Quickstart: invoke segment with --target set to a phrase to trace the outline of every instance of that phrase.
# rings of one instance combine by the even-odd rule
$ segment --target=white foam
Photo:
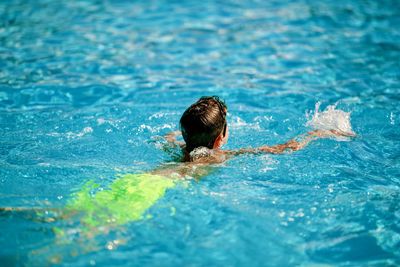
[[[212,154],[212,150],[206,147],[199,147],[197,148],[196,148],[190,152],[190,158],[193,160],[197,160],[201,158],[208,157]]]
[[[349,136],[355,136],[355,132],[352,129],[350,118],[350,112],[346,112],[340,109],[336,109],[336,105],[329,105],[324,111],[319,111],[320,106],[320,102],[316,102],[314,113],[311,112],[307,114],[307,121],[306,125],[311,127],[315,129],[328,130],[335,130]],[[310,118],[311,114],[313,116]]]

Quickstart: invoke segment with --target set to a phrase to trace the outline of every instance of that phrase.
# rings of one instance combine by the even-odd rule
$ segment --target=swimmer
[[[182,158],[180,162],[165,163],[160,167],[144,173],[126,174],[119,176],[107,187],[103,188],[91,181],[87,182],[82,188],[71,196],[64,207],[59,208],[41,207],[36,208],[28,207],[0,207],[0,217],[8,214],[14,217],[17,213],[26,218],[37,221],[52,222],[74,218],[74,224],[58,225],[53,228],[55,235],[55,245],[65,246],[70,243],[76,249],[76,238],[83,244],[79,249],[82,254],[97,250],[98,245],[89,246],[84,244],[98,234],[106,233],[128,223],[146,218],[147,211],[170,189],[182,182],[185,177],[199,179],[210,173],[218,163],[221,163],[235,156],[243,154],[260,154],[264,153],[275,154],[289,153],[300,150],[312,141],[321,138],[349,136],[354,135],[336,130],[315,130],[295,138],[283,144],[253,148],[244,148],[236,150],[224,150],[220,148],[228,141],[229,129],[226,118],[227,114],[227,105],[216,96],[203,97],[186,109],[180,120],[181,131],[174,131],[165,136],[168,145],[182,149]],[[44,256],[46,261],[53,262],[53,259],[60,259],[60,255],[51,255],[51,246],[45,247],[32,251],[31,257],[35,259],[40,255]],[[181,134],[185,142],[180,142],[176,139]],[[74,233],[79,233],[76,237]]]
[[[340,137],[345,136],[349,137],[355,135],[335,130],[315,130],[299,136],[285,143],[271,146],[263,146],[256,148],[244,148],[236,150],[222,150],[221,147],[228,141],[229,133],[229,129],[226,118],[227,114],[227,105],[216,96],[204,96],[188,108],[183,114],[180,120],[180,125],[181,131],[175,131],[168,134],[165,137],[169,144],[181,147],[183,152],[183,162],[204,163],[220,163],[234,156],[245,154],[260,154],[264,153],[275,154],[280,154],[293,152],[302,149],[312,141],[319,138]],[[177,136],[182,135],[184,142],[177,142]]]
[[[221,147],[228,141],[229,129],[226,118],[227,114],[227,105],[216,96],[204,96],[185,110],[180,120],[181,131],[175,131],[164,136],[169,145],[181,148],[183,152],[181,162],[166,163],[155,169],[144,173],[122,175],[113,182],[108,189],[93,195],[89,192],[100,186],[90,181],[71,198],[62,212],[64,218],[77,212],[84,211],[86,215],[81,218],[86,225],[97,226],[107,224],[111,215],[115,224],[121,224],[140,219],[147,209],[163,196],[166,190],[173,187],[178,180],[187,177],[199,179],[210,173],[215,163],[221,163],[235,156],[243,154],[279,154],[288,153],[300,150],[312,141],[319,138],[340,137],[352,137],[354,133],[347,133],[337,130],[315,130],[299,136],[285,143],[271,146],[263,146],[256,148],[244,148],[236,150],[222,150]],[[48,210],[50,208],[10,207],[0,207],[0,214],[15,212],[26,212]],[[184,142],[177,141],[178,135],[182,135]],[[111,209],[104,207],[113,207]],[[60,210],[55,208],[56,212]]]

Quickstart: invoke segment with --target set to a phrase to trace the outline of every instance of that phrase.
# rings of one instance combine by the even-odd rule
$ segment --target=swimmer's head
[[[202,97],[195,103],[190,106],[183,114],[180,120],[182,135],[186,143],[186,150],[189,152],[198,147],[206,147],[211,149],[220,147],[222,145],[227,141],[228,134],[226,118],[227,108],[224,102],[220,100],[216,95],[211,97]]]

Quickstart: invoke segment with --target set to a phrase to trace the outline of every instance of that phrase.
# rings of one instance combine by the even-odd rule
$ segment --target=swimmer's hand
[[[164,136],[165,140],[170,144],[175,145],[182,147],[186,146],[184,142],[177,141],[177,136],[181,135],[181,131],[174,131],[169,133]]]
[[[165,139],[169,142],[174,142],[176,141],[176,137],[179,135],[181,135],[181,131],[174,131],[172,132],[171,132],[165,135]]]

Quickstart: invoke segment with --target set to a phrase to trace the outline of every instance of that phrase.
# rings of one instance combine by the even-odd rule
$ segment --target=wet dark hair
[[[186,143],[186,151],[190,152],[194,149],[203,146],[212,149],[215,141],[222,131],[225,137],[226,131],[226,116],[227,108],[224,102],[220,100],[218,96],[205,96],[200,98],[197,102],[191,105],[183,114],[180,120],[182,135]]]

